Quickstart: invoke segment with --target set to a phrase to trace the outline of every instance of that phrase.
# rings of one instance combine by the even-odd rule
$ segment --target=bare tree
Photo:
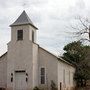
[[[78,31],[74,33],[76,36],[81,36],[87,34],[88,37],[87,38],[85,37],[80,39],[80,40],[85,41],[89,41],[90,43],[90,23],[88,19],[79,17],[77,18],[79,22],[79,24],[78,25],[74,27],[75,26],[70,26],[73,28],[71,29],[78,30]]]

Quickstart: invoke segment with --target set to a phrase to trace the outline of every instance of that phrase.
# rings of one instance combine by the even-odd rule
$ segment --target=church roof
[[[4,54],[0,56],[0,58],[1,58],[7,54],[7,52],[4,53]]]
[[[38,29],[33,23],[25,11],[22,12],[22,13],[14,23],[9,26],[13,27],[12,26],[25,25],[30,25],[37,29]]]

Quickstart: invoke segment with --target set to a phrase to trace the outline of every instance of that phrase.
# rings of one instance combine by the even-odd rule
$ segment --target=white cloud
[[[46,47],[52,51],[54,51],[56,48],[56,51],[60,49],[57,49],[56,46],[62,50],[63,46],[70,41],[72,41],[69,38],[67,33],[65,32],[71,31],[67,29],[66,26],[68,26],[71,21],[73,22],[74,17],[78,15],[80,15],[85,16],[90,15],[90,10],[88,10],[89,6],[90,6],[89,3],[90,1],[88,0],[12,0],[0,0],[0,46],[2,49],[0,51],[2,54],[6,49],[6,44],[10,39],[10,28],[8,26],[12,23],[14,22],[24,9],[25,9],[28,14],[31,18],[31,19],[39,29],[38,36],[39,40],[38,40],[40,44],[44,47]],[[61,45],[59,46],[57,46],[56,43],[59,44]]]

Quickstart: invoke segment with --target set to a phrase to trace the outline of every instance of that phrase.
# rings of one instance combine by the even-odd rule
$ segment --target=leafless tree
[[[88,37],[87,38],[85,37],[80,39],[80,40],[85,41],[89,41],[90,43],[90,23],[88,19],[79,17],[76,19],[78,19],[80,26],[78,25],[74,27],[75,26],[70,26],[73,28],[71,29],[77,30],[79,30],[74,33],[76,36],[81,36],[87,34]]]

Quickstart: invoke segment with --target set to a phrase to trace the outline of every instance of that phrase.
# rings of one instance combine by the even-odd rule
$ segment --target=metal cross
[[[27,2],[25,0],[22,5],[23,9],[26,9],[27,7]]]

